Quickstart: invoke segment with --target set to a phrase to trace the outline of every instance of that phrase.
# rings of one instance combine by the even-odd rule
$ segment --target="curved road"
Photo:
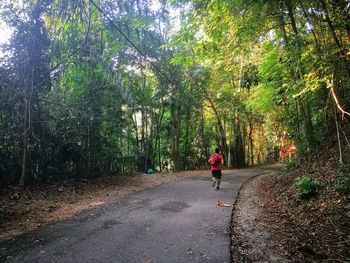
[[[210,262],[215,263],[230,262],[230,227],[232,207],[222,207],[216,206],[216,200],[223,200],[227,203],[232,205],[236,198],[238,190],[244,181],[253,176],[270,172],[265,168],[260,167],[240,170],[229,170],[223,171],[223,178],[220,191],[211,188],[210,173],[204,171],[202,175],[148,189],[131,195],[114,203],[86,211],[71,219],[43,227],[38,230],[10,240],[0,242],[0,262],[118,262],[125,263],[130,262],[145,263]]]

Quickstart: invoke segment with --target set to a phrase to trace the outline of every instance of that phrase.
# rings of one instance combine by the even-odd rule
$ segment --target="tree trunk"
[[[27,123],[28,121],[28,99],[26,95],[26,91],[25,90],[24,107],[24,113],[23,132],[23,143],[22,160],[21,175],[19,183],[20,186],[24,186],[25,182],[26,173],[27,167],[27,157],[28,137],[28,132],[29,124]]]
[[[243,143],[241,130],[240,125],[240,121],[238,113],[236,111],[235,118],[235,125],[234,129],[235,137],[235,166],[240,167],[244,167],[245,165],[245,152]]]
[[[249,137],[250,159],[250,165],[254,165],[254,156],[253,139],[253,131],[254,125],[252,120],[250,117],[249,124]]]
[[[279,21],[278,19],[278,24],[280,29],[282,33],[282,36],[285,46],[288,46],[288,39],[285,27],[284,17],[283,8],[283,4],[284,3],[280,2],[280,15],[278,17]]]
[[[152,155],[153,157],[154,163],[158,158],[158,166],[160,171],[162,170],[161,159],[161,152],[160,137],[160,133],[162,121],[164,113],[164,110],[162,106],[159,113],[160,114],[154,113],[154,120],[155,124],[154,131],[154,150]]]
[[[206,162],[208,160],[210,156],[209,147],[210,147],[207,139],[206,136],[204,128],[205,126],[205,122],[203,108],[201,110],[201,118],[200,131],[200,135],[202,139],[202,145],[203,149],[202,153],[205,154],[202,156]]]
[[[303,116],[304,128],[304,129],[308,144],[308,147],[312,149],[315,147],[315,142],[314,131],[311,117],[310,108],[310,107],[306,98],[305,100],[301,102],[301,107]]]
[[[291,25],[294,33],[296,35],[298,35],[298,30],[297,28],[295,19],[293,10],[293,6],[291,0],[285,0],[286,6],[288,11],[288,15],[291,21]]]
[[[308,148],[314,148],[315,144],[314,132],[313,127],[311,116],[311,112],[307,97],[304,97],[304,99],[301,103],[301,110],[303,119],[304,129],[308,145]],[[301,59],[300,44],[301,43],[297,42],[296,53],[297,54],[295,58],[298,65],[299,65],[294,73],[291,74],[291,77],[294,78],[295,82],[297,83],[301,81],[303,77],[303,70],[302,66],[300,62]],[[290,19],[293,31],[296,36],[298,35],[298,31],[294,15],[293,6],[291,0],[285,0],[286,5],[288,10],[288,15]]]
[[[217,126],[219,130],[219,135],[222,149],[223,149],[225,161],[227,159],[228,153],[228,148],[227,144],[226,133],[224,128],[220,117],[218,111],[209,95],[210,94],[207,94],[207,98],[210,104],[212,109],[214,110],[215,115],[217,119]]]
[[[229,126],[230,124],[229,137],[229,143],[228,150],[227,165],[228,167],[232,167],[232,158],[231,154],[233,153],[231,153],[232,147],[232,141],[233,125],[233,119],[232,115],[230,115]]]
[[[324,0],[320,0],[321,5],[323,10],[324,10],[326,21],[332,35],[334,41],[337,47],[340,49],[340,50],[342,54],[342,46],[337,36],[335,28],[333,24],[333,23],[330,18],[328,9],[326,4]]]
[[[172,159],[173,163],[175,172],[180,170],[180,146],[179,148],[180,140],[180,127],[181,123],[180,114],[180,110],[179,106],[174,103],[171,106],[171,139]]]
[[[187,104],[186,115],[186,123],[185,138],[185,143],[184,147],[185,147],[184,151],[183,162],[183,168],[186,170],[188,170],[188,158],[190,151],[190,134],[190,130],[191,112],[191,104],[190,99]]]

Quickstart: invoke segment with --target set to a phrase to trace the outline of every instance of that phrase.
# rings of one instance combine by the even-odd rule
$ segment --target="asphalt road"
[[[252,168],[248,169],[223,171],[223,178],[220,191],[211,187],[210,172],[206,172],[202,175],[163,185],[136,193],[114,203],[86,211],[71,219],[43,227],[37,230],[10,240],[0,242],[0,262],[116,262],[125,263],[129,262],[146,263],[209,262],[213,263],[230,262],[230,239],[229,235],[232,207],[221,207],[216,205],[216,200],[223,200],[229,204],[233,204],[242,183],[252,176],[269,172],[262,168]]]

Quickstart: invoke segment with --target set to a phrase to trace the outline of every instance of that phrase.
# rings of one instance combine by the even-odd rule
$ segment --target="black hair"
[[[220,152],[220,148],[218,146],[216,149],[215,147],[215,152],[219,154]]]

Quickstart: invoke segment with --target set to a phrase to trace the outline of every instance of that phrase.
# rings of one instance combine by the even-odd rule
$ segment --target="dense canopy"
[[[11,31],[11,37],[2,47],[0,66],[0,185],[21,184],[81,178],[146,170],[150,167],[159,171],[191,169],[206,167],[209,156],[215,147],[221,146],[227,167],[239,167],[275,161],[282,149],[295,144],[299,155],[306,155],[328,144],[338,144],[340,157],[344,146],[349,145],[350,77],[350,5],[348,0],[210,0],[31,0],[25,1],[3,0],[0,4],[0,17]]]

